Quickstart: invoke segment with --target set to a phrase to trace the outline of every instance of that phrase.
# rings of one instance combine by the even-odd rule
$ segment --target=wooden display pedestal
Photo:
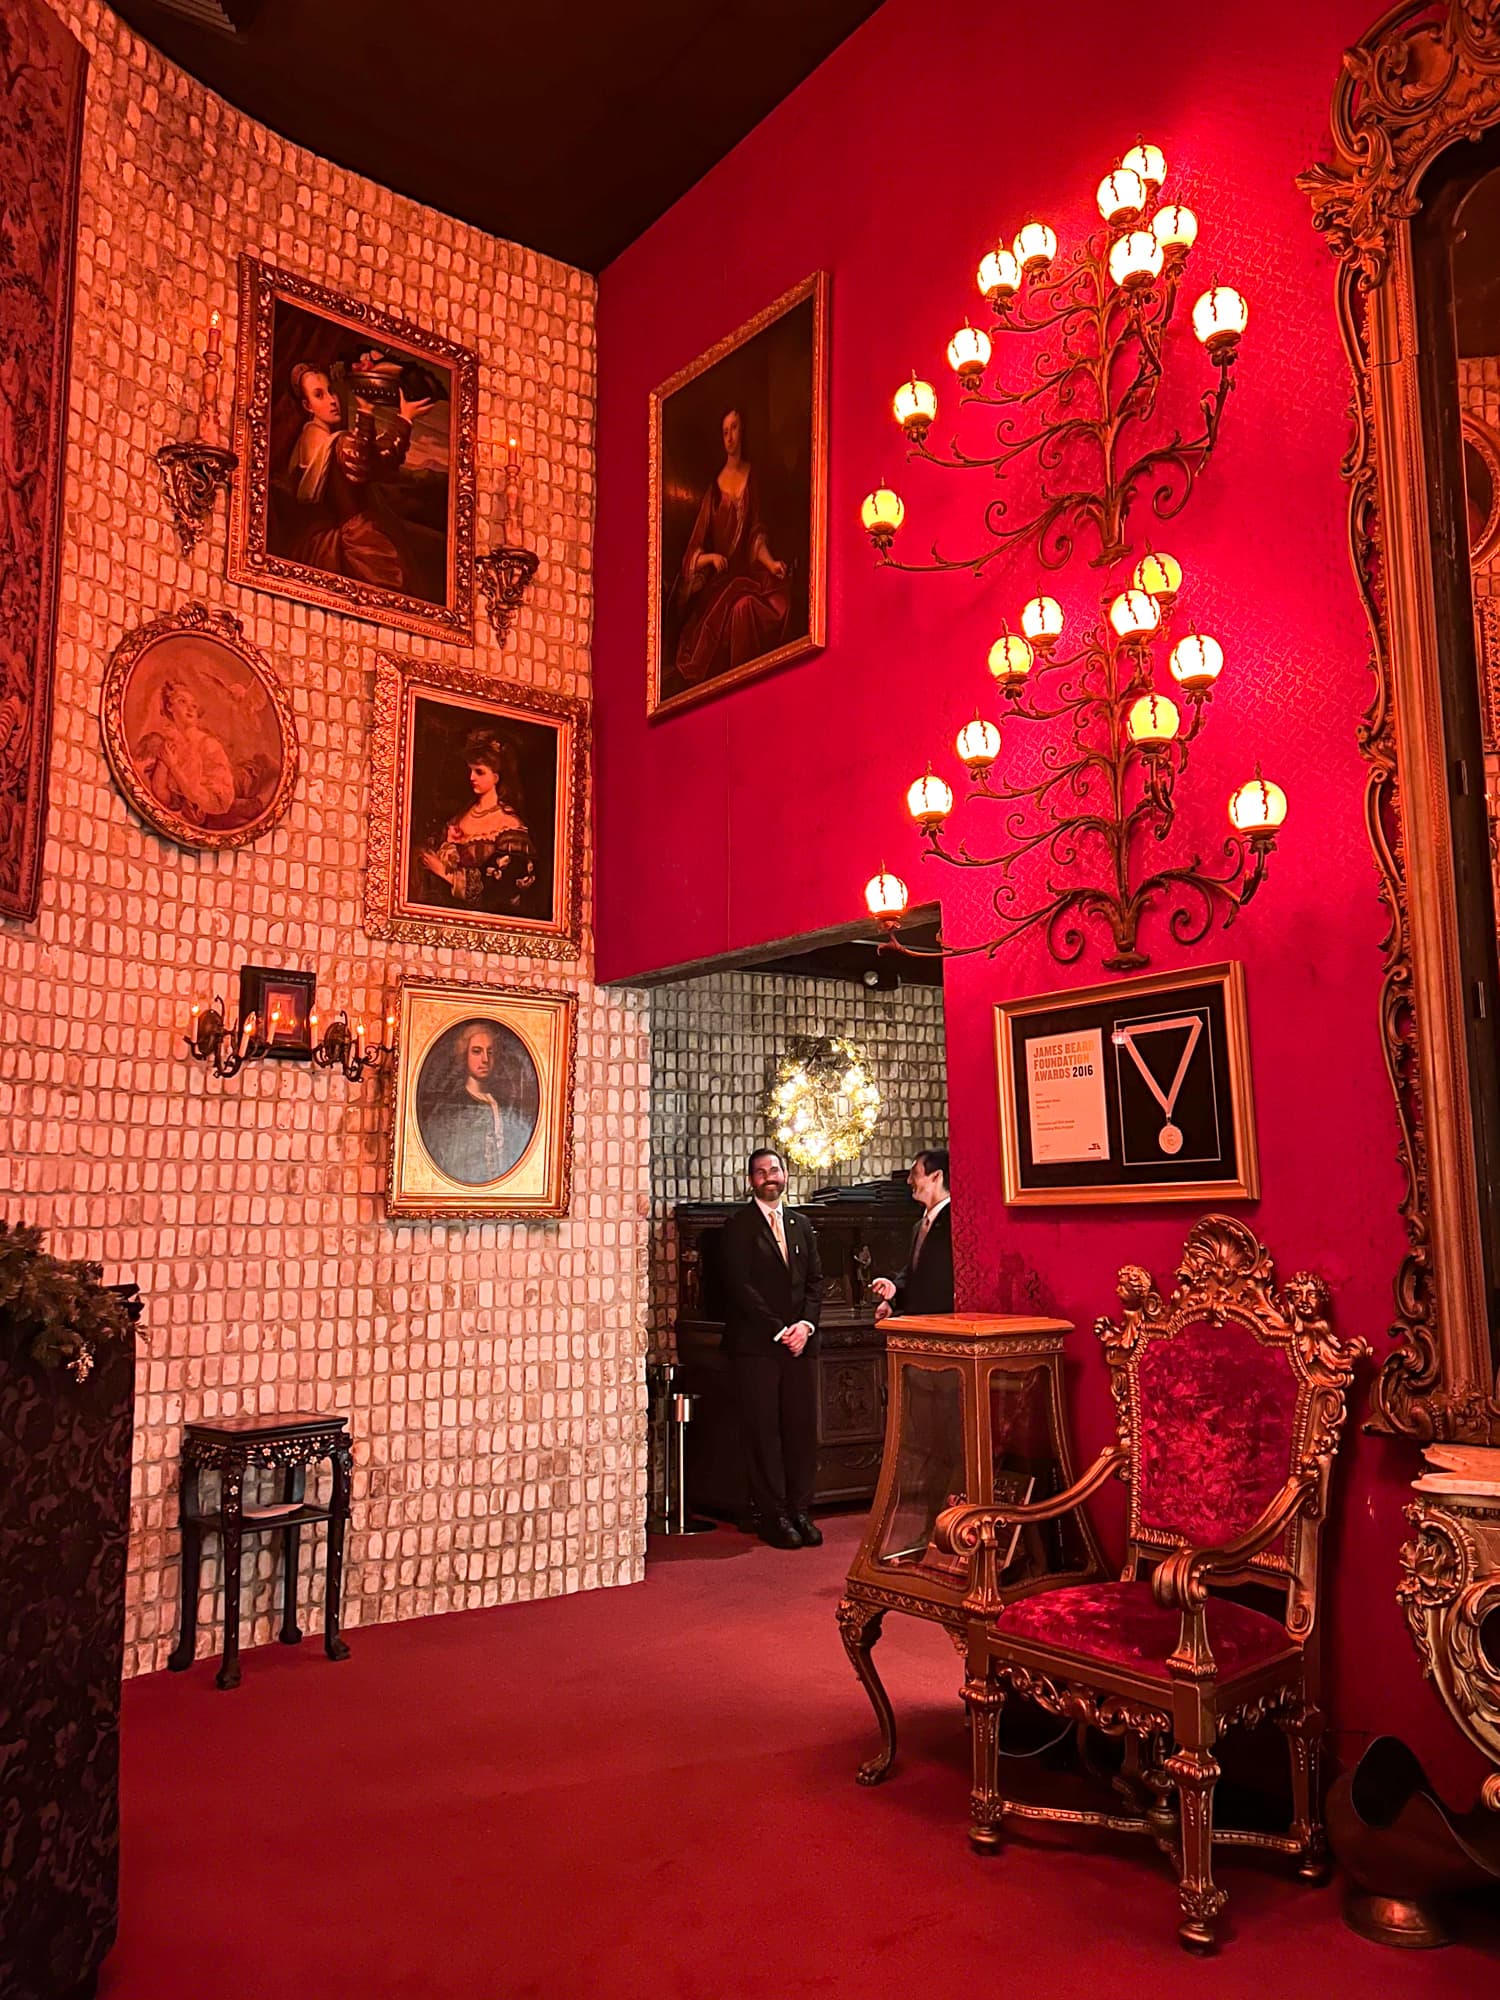
[[[851,1566],[837,1614],[846,1651],[870,1698],[882,1731],[882,1752],[859,1768],[860,1783],[876,1784],[890,1772],[896,1751],[895,1717],[871,1656],[887,1612],[895,1611],[937,1622],[963,1653],[968,1562],[937,1550],[932,1536],[938,1515],[954,1503],[1038,1502],[1065,1490],[1074,1480],[1063,1395],[1062,1350],[1070,1321],[1008,1314],[894,1318],[885,1322],[888,1412],[879,1482],[864,1538]],[[1085,1519],[1077,1513],[1017,1530],[1004,1573],[1005,1593],[1018,1597],[1059,1582],[1080,1583],[1104,1574],[1103,1559]]]

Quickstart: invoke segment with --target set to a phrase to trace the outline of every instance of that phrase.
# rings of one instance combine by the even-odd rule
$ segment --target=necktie
[[[925,1212],[918,1231],[913,1251],[912,1260],[913,1268],[919,1263],[923,1247],[932,1222],[933,1211],[929,1209]]]
[[[779,1253],[784,1263],[789,1262],[787,1245],[781,1215],[779,1204],[769,1210],[771,1225]]]

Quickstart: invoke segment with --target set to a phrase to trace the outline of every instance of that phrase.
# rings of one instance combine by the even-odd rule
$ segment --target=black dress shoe
[[[795,1530],[803,1546],[814,1547],[821,1546],[825,1540],[823,1534],[809,1516],[801,1513],[791,1516],[791,1524]]]
[[[774,1520],[762,1523],[758,1530],[760,1539],[772,1547],[783,1549],[796,1549],[803,1546],[803,1538],[790,1518],[778,1515]]]

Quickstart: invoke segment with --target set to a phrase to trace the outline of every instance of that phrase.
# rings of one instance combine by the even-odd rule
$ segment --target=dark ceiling
[[[626,5],[580,0],[521,8],[495,0],[422,7],[409,0],[115,0],[118,13],[173,61],[273,130],[348,168],[500,236],[596,272],[655,221],[878,7],[879,0],[635,0]]]

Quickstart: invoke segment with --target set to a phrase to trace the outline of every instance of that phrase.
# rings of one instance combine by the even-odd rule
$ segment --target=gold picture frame
[[[1473,586],[1452,561],[1466,541],[1490,554],[1485,535],[1469,536],[1444,467],[1446,423],[1428,377],[1442,338],[1430,320],[1432,284],[1418,281],[1419,258],[1433,259],[1426,231],[1449,164],[1484,162],[1483,142],[1500,124],[1500,19],[1492,6],[1412,1],[1383,12],[1342,62],[1333,87],[1329,157],[1296,177],[1336,263],[1335,314],[1353,378],[1353,438],[1344,459],[1351,567],[1372,637],[1373,698],[1357,733],[1366,768],[1364,815],[1389,921],[1377,1018],[1397,1118],[1406,1252],[1394,1281],[1394,1343],[1371,1395],[1370,1427],[1430,1441],[1500,1444],[1500,1335],[1494,1323],[1484,1041],[1492,1035],[1481,956],[1463,942],[1477,847],[1492,837],[1468,742],[1454,726],[1451,691],[1474,666],[1454,607]]]
[[[101,727],[106,758],[123,797],[152,830],[185,848],[215,850],[237,848],[258,838],[282,818],[291,803],[301,756],[291,705],[269,660],[245,636],[239,620],[227,611],[193,603],[125,633],[110,656],[101,690]]]
[[[823,649],[826,643],[829,310],[831,277],[820,270],[793,287],[654,390],[649,401],[648,608],[647,714],[664,717]],[[739,420],[732,447],[728,433],[731,415]],[[721,483],[732,464],[736,478]]]
[[[1004,1201],[1011,1206],[1259,1199],[1260,1187],[1244,975],[1240,962],[1221,962],[995,1005]]]
[[[227,572],[230,581],[416,633],[471,645],[474,635],[474,543],[477,359],[470,350],[373,306],[241,254],[235,428],[241,473],[233,484]]]
[[[404,942],[562,960],[576,958],[581,950],[583,861],[585,849],[589,708],[583,700],[496,679],[471,669],[381,655],[377,658],[364,920],[367,935]],[[495,781],[487,793],[477,790],[487,770]]]
[[[451,982],[402,981],[397,1002],[397,1049],[387,1206],[392,1217],[526,1220],[564,1217],[570,1201],[577,1001],[569,994]]]

